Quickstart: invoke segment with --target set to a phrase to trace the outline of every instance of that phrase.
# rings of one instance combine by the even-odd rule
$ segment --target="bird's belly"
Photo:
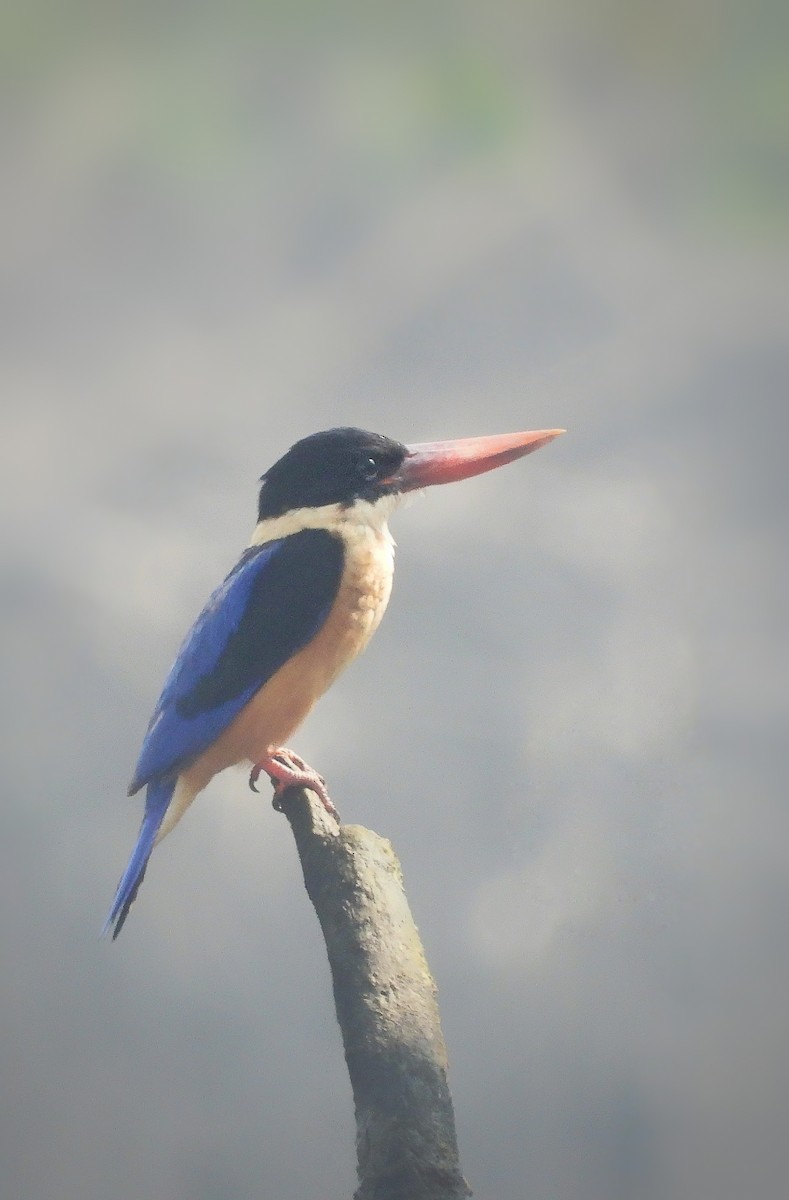
[[[346,549],[346,562],[338,594],[326,620],[316,636],[281,667],[256,694],[211,747],[186,772],[202,788],[215,773],[231,765],[247,761],[258,762],[270,751],[286,743],[317,701],[341,672],[365,647],[381,620],[391,592],[393,562],[391,541],[379,537]]]

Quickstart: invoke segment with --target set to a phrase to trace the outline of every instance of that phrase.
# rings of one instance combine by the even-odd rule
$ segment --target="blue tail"
[[[137,842],[128,865],[119,883],[111,909],[102,931],[102,938],[112,929],[112,939],[117,939],[142,882],[155,839],[175,789],[176,780],[171,778],[166,780],[155,780],[148,784],[145,811]]]

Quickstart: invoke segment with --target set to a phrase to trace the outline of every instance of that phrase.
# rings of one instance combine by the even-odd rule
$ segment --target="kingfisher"
[[[192,802],[216,774],[232,765],[248,764],[252,789],[264,772],[273,783],[276,806],[287,788],[309,787],[332,816],[339,819],[323,778],[285,745],[341,671],[364,649],[381,621],[391,593],[395,547],[387,522],[402,498],[413,490],[467,478],[516,460],[553,440],[565,430],[553,429],[408,445],[361,429],[344,427],[313,434],[295,443],[261,478],[257,521],[249,545],[220,586],[214,591],[183,642],[153,712],[129,789],[129,796],[146,787],[145,809],[136,845],[119,885],[102,933],[118,937],[139,890],[153,849],[175,826]]]

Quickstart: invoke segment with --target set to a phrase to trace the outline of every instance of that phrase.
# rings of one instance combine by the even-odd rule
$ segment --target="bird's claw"
[[[293,752],[283,748],[272,752],[252,767],[249,778],[249,786],[254,792],[258,792],[257,781],[262,773],[268,774],[274,789],[273,807],[278,811],[282,811],[281,797],[289,788],[304,787],[314,792],[318,797],[326,811],[339,822],[339,814],[328,794],[325,779],[306,764],[304,760]]]

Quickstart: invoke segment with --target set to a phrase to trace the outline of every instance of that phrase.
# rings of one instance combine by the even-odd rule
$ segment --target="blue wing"
[[[311,528],[246,551],[219,588],[214,592],[183,643],[152,716],[129,791],[131,795],[153,779],[171,778],[211,745],[257,691],[294,654],[315,636],[329,613],[339,587],[344,557],[342,542],[326,530]]]

